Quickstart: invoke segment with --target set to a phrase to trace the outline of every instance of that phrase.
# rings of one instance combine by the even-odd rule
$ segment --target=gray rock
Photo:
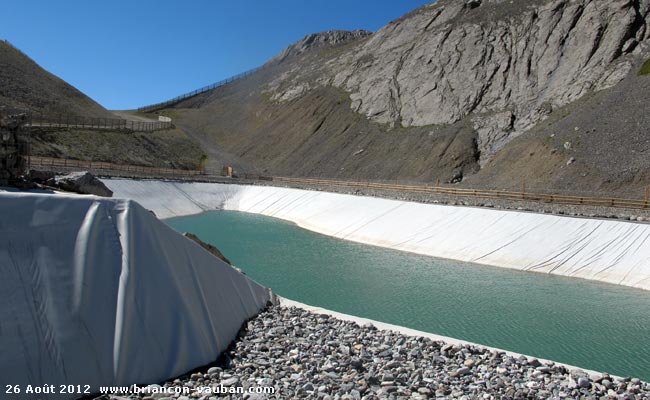
[[[365,37],[371,34],[371,32],[363,30],[348,31],[338,30],[333,30],[324,32],[306,35],[303,39],[291,45],[285,49],[277,56],[269,61],[272,62],[280,63],[289,58],[297,56],[313,49],[322,48],[345,43],[357,39]]]
[[[439,0],[389,24],[324,66],[315,80],[311,68],[294,70],[279,77],[270,86],[273,100],[288,101],[320,87],[333,85],[349,92],[351,109],[378,123],[404,127],[453,124],[463,120],[473,123],[477,136],[482,165],[501,147],[548,117],[551,112],[576,100],[591,92],[611,87],[624,79],[636,62],[635,48],[647,48],[650,19],[647,1],[557,0],[532,1],[472,0]],[[299,54],[314,41],[322,39],[307,37],[278,56],[282,60],[290,54]],[[325,35],[322,40],[327,43],[338,41]]]
[[[470,374],[471,369],[466,367],[463,367],[459,368],[454,372],[451,374],[449,375],[452,376],[462,376]]]
[[[83,194],[90,194],[105,197],[112,197],[113,192],[105,186],[106,185],[89,172],[83,171],[85,172],[76,172],[63,176],[57,176],[55,179],[56,186],[63,190]]]
[[[216,257],[220,259],[230,265],[232,265],[231,261],[225,257],[221,251],[216,247],[208,243],[204,242],[197,236],[188,232],[183,233],[183,235],[188,238],[195,242],[212,254]]]
[[[585,377],[579,377],[577,381],[578,386],[582,388],[587,388],[591,387],[591,384],[589,379]]]
[[[542,365],[538,360],[509,356],[479,347],[464,345],[455,346],[424,339],[414,339],[397,333],[366,328],[353,323],[311,313],[295,308],[286,308],[274,305],[247,323],[246,334],[237,339],[226,355],[231,361],[232,367],[223,369],[215,367],[169,382],[164,386],[193,387],[220,383],[224,386],[273,386],[278,390],[275,395],[279,398],[353,399],[370,398],[421,398],[440,397],[465,399],[512,398],[600,398],[607,394],[619,398],[642,398],[650,388],[648,384],[637,379],[620,379],[614,384],[608,375],[601,376],[592,383],[584,371],[576,370],[569,371],[560,365]],[[314,334],[309,338],[294,335],[296,325]],[[360,352],[352,357],[339,351],[342,345]],[[284,332],[281,340],[269,339],[267,332],[272,329],[274,333]],[[388,350],[392,352],[390,361],[376,355]],[[338,367],[326,373],[320,366],[325,364]],[[363,374],[352,367],[363,362]],[[244,398],[250,399],[267,398],[246,394]],[[209,383],[202,380],[217,375],[222,379],[215,378]],[[471,368],[467,367],[472,361],[477,362]],[[441,357],[442,348],[447,356]]]
[[[54,178],[56,177],[56,173],[52,171],[35,170],[33,169],[28,172],[28,179],[34,182],[42,184],[46,184],[46,182],[51,182],[49,183],[55,182]]]
[[[239,382],[239,378],[237,377],[232,377],[219,382],[222,384],[220,385],[226,386],[226,387],[235,385]]]

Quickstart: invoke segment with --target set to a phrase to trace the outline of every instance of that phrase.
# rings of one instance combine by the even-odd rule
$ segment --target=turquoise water
[[[434,258],[340,240],[308,231],[288,222],[258,215],[227,211],[218,211],[166,220],[169,225],[181,232],[191,232],[217,247],[236,265],[257,281],[271,288],[280,295],[297,301],[341,312],[544,358],[599,371],[650,380],[650,292],[589,281],[502,269]]]

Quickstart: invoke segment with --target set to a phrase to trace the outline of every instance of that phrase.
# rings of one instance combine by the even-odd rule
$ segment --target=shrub
[[[650,59],[645,61],[638,73],[639,76],[643,76],[650,75]]]

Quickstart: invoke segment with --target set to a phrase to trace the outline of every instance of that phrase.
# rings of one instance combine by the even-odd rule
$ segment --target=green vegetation
[[[650,59],[649,59],[645,61],[638,73],[639,76],[645,76],[650,75]]]
[[[32,132],[32,155],[49,157],[108,162],[154,167],[185,169],[197,169],[206,161],[205,156],[198,144],[191,139],[180,129],[168,130],[153,132],[137,132],[131,133],[123,132],[95,131],[79,129],[34,128]]]
[[[202,154],[199,159],[199,169],[204,170],[205,170],[205,165],[208,159],[208,157],[206,154]]]

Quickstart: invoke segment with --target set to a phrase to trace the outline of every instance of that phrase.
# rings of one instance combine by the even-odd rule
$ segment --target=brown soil
[[[0,40],[0,107],[6,107],[11,109],[26,110],[44,113],[50,115],[55,115],[59,114],[77,116],[108,118],[116,118],[113,114],[85,95],[67,83],[42,68],[22,52],[6,42]]]
[[[62,129],[50,128],[46,129],[32,128],[32,155],[60,158],[109,162],[121,164],[148,166],[164,168],[195,169],[199,167],[203,153],[200,147],[193,141],[180,129],[153,132],[149,133],[141,132],[112,132],[100,130]]]

